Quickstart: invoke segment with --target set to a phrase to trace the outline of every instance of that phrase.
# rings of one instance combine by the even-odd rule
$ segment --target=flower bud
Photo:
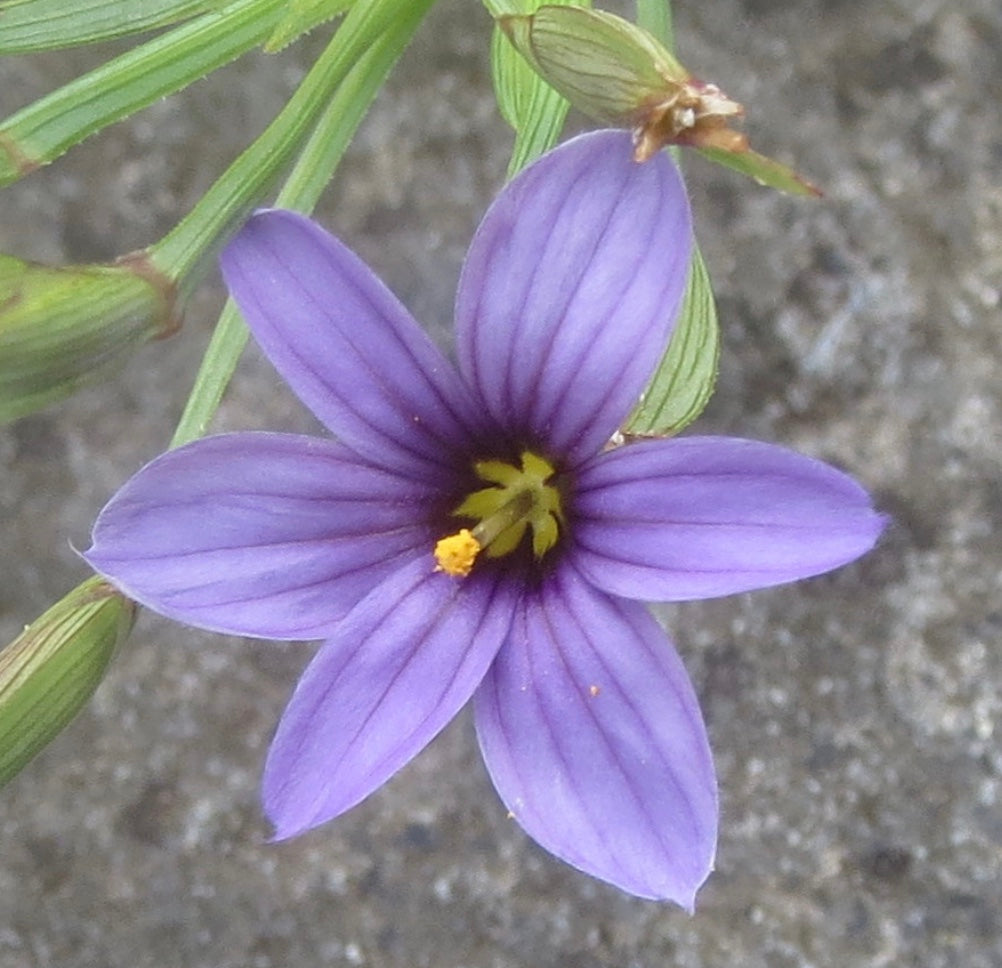
[[[745,135],[728,127],[730,120],[743,115],[745,109],[714,85],[697,79],[661,44],[641,27],[608,12],[576,7],[543,5],[533,14],[502,14],[496,20],[518,51],[550,85],[586,115],[601,123],[633,129],[636,161],[645,162],[666,145],[684,145],[697,148],[713,160],[749,175],[762,183],[799,194],[818,194],[817,190],[785,166],[751,151]]]
[[[130,349],[146,341],[172,334],[178,327],[174,288],[142,252],[124,257],[113,264],[48,267],[0,254],[0,421],[12,420],[65,397],[84,384],[95,381],[125,358]]]
[[[646,160],[666,144],[712,145],[738,151],[747,145],[744,136],[727,128],[727,119],[741,114],[744,109],[713,85],[696,80],[659,42],[635,24],[603,11],[545,5],[534,14],[502,16],[498,21],[515,46],[548,82],[587,115],[603,123],[635,128],[637,161]]]
[[[118,644],[124,640],[132,627],[137,607],[101,578],[94,577],[81,584],[24,630],[16,640],[0,652],[0,787],[10,780],[67,725],[96,689]]]

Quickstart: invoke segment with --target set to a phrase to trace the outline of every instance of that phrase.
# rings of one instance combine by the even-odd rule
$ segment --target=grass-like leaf
[[[0,55],[71,47],[166,27],[191,17],[223,7],[226,0],[0,0]]]
[[[354,0],[287,0],[286,10],[284,16],[266,42],[265,49],[268,53],[280,50],[319,24],[331,19],[349,8]]]
[[[9,117],[0,127],[0,187],[12,183],[38,167],[47,164],[91,134],[184,87],[263,42],[279,20],[285,0],[235,0],[217,13],[209,13],[170,30],[68,83]]]
[[[310,212],[333,174],[353,135],[389,72],[407,45],[434,0],[406,0],[408,7],[357,57],[332,96],[326,99],[326,105],[276,199],[276,206]],[[171,443],[173,448],[205,434],[235,369],[249,333],[232,299],[225,305],[199,369],[193,388]],[[238,177],[242,158],[233,165]],[[186,245],[185,232],[179,232],[181,244]]]

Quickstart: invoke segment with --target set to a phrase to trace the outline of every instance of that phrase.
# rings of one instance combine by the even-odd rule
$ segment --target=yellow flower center
[[[461,577],[469,574],[479,553],[486,548],[487,557],[498,558],[509,554],[519,547],[530,528],[533,553],[537,561],[557,543],[564,522],[559,489],[549,482],[555,473],[554,467],[539,455],[526,451],[521,456],[521,468],[498,460],[475,462],[474,470],[478,477],[492,486],[471,492],[452,513],[456,517],[472,519],[477,522],[472,528],[465,528],[438,541],[434,551],[438,570]]]

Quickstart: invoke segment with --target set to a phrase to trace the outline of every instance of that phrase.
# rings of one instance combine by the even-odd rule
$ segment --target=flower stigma
[[[473,464],[476,475],[491,486],[471,492],[452,513],[455,517],[474,519],[477,523],[471,528],[464,528],[439,540],[435,547],[436,569],[460,577],[468,575],[481,551],[486,549],[487,557],[498,558],[510,554],[518,548],[530,528],[533,555],[538,560],[557,543],[564,521],[560,493],[555,485],[547,483],[556,471],[546,459],[526,450],[521,456],[521,468],[499,460],[478,461]]]

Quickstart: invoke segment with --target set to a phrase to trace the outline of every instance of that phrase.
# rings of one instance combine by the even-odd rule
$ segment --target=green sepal
[[[717,375],[720,346],[720,337],[716,307],[708,274],[699,250],[694,248],[682,305],[668,348],[642,398],[622,431],[629,436],[672,436],[684,429],[704,410],[713,392]]]
[[[275,28],[264,45],[264,50],[270,54],[282,49],[302,35],[322,23],[342,13],[351,6],[354,0],[288,0],[283,18]]]
[[[8,0],[0,3],[0,55],[12,54],[71,47],[166,27],[183,20],[222,7],[227,0]]]
[[[6,784],[72,720],[100,683],[114,653],[130,632],[136,611],[135,605],[96,576],[84,582],[42,615],[0,653],[0,786]]]
[[[179,327],[173,287],[141,252],[107,265],[48,267],[0,254],[0,423],[19,417],[65,397],[84,384],[93,382],[121,363],[132,349],[140,344],[175,331]]]

